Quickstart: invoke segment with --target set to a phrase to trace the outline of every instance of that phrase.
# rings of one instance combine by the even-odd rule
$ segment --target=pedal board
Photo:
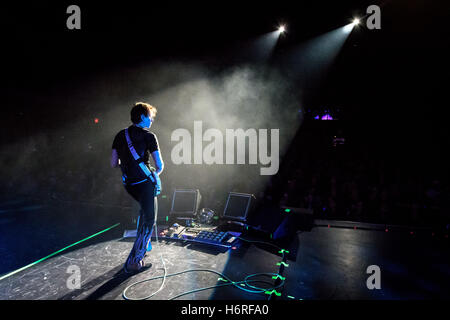
[[[240,233],[223,231],[216,230],[216,228],[207,228],[185,227],[174,224],[172,227],[165,229],[159,233],[158,237],[162,239],[173,240],[186,241],[190,242],[218,246],[224,248],[231,248],[233,244],[240,235]]]

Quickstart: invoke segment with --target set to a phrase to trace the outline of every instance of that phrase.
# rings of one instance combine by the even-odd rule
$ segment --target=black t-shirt
[[[133,157],[129,149],[125,135],[125,129],[122,129],[115,137],[112,145],[112,149],[116,149],[121,163],[120,165],[123,175],[127,177],[127,183],[131,183],[140,181],[147,178],[146,177],[138,163]],[[147,129],[142,128],[132,125],[127,129],[133,146],[140,157],[150,169],[150,156],[152,152],[159,150],[159,147],[156,135]]]

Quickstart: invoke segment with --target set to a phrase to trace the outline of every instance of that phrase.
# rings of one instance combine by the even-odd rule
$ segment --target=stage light
[[[348,33],[347,34],[351,32],[355,26],[359,24],[360,22],[361,21],[357,18],[354,18],[352,22],[345,26],[343,28],[344,33]]]
[[[284,25],[281,25],[278,29],[278,31],[280,34],[285,32],[286,30],[286,29]]]

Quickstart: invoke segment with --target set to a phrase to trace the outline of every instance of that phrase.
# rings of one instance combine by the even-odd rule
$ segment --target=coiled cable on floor
[[[264,294],[268,292],[272,292],[277,289],[285,285],[283,277],[279,284],[275,286],[270,282],[261,280],[250,280],[250,278],[261,276],[268,276],[272,278],[276,277],[276,280],[280,275],[277,273],[260,273],[248,275],[241,281],[232,281],[230,278],[223,274],[214,270],[208,269],[190,269],[171,274],[167,274],[167,269],[162,254],[160,250],[160,255],[163,265],[164,275],[146,279],[133,283],[125,288],[122,294],[123,298],[127,300],[145,300],[149,299],[162,290],[165,282],[166,278],[192,272],[210,272],[219,275],[227,283],[186,291],[169,299],[170,301],[185,295],[197,292],[222,287],[232,285],[237,288],[246,292],[257,294]],[[138,298],[133,298],[126,295],[126,292],[131,288],[139,284],[150,281],[161,279],[162,277],[163,281],[159,289],[153,293],[147,296]],[[284,260],[284,250],[273,244],[268,242],[248,240],[240,237],[236,237],[244,242],[268,244],[279,249]],[[248,283],[255,283],[257,282],[272,285],[272,287],[266,288],[251,285]],[[158,238],[157,224],[155,218],[155,224],[156,240],[159,248],[161,250]],[[252,289],[245,288],[245,286],[246,286]]]

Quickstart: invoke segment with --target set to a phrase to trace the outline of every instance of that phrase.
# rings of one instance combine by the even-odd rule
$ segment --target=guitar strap
[[[140,167],[144,173],[147,177],[149,179],[155,184],[157,183],[151,172],[144,162],[137,153],[135,149],[132,144],[131,140],[128,133],[128,128],[126,128],[125,131],[125,135],[129,149],[133,157],[138,163]],[[147,181],[147,179],[140,181],[132,184],[132,185],[140,183]]]

